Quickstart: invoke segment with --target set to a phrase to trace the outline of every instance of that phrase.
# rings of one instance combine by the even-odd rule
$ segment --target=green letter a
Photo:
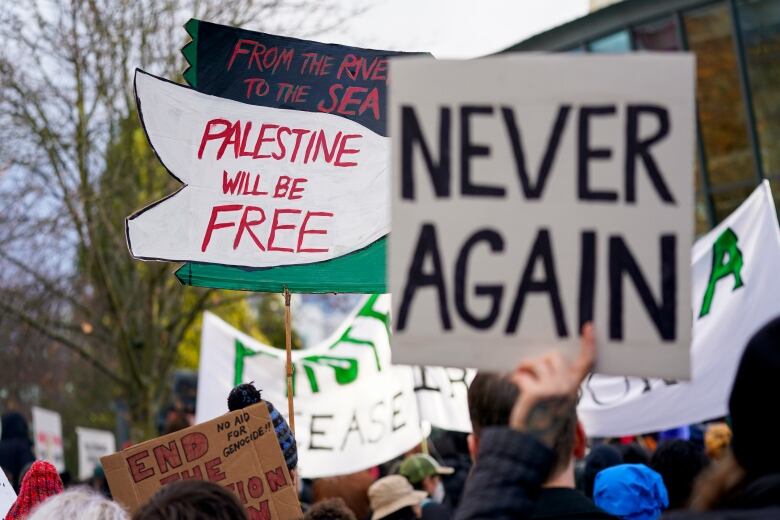
[[[707,288],[705,292],[700,311],[699,318],[706,316],[709,312],[715,293],[717,282],[731,274],[734,278],[734,285],[732,291],[744,286],[741,276],[741,270],[743,266],[743,258],[741,250],[737,247],[738,237],[731,228],[727,228],[717,239],[713,244],[712,257],[713,259],[711,272]]]

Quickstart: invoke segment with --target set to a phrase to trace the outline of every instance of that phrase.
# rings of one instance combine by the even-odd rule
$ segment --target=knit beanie
[[[47,461],[35,461],[24,477],[16,500],[6,516],[6,520],[24,520],[33,509],[50,497],[63,492],[63,484],[55,467]]]
[[[236,386],[232,389],[228,397],[228,407],[230,411],[235,411],[260,402],[264,402],[268,408],[271,419],[274,426],[276,436],[282,451],[287,466],[290,471],[296,468],[298,460],[296,439],[293,434],[284,418],[274,406],[271,402],[262,399],[260,392],[255,388],[253,383],[247,383]]]
[[[776,381],[780,375],[780,318],[775,318],[763,327],[752,337],[744,351],[734,382],[729,402],[729,407],[733,435],[732,442],[732,450],[737,460],[750,476],[756,477],[772,473],[780,472],[780,450],[776,449],[778,431],[780,431],[780,417],[773,405],[780,397]]]

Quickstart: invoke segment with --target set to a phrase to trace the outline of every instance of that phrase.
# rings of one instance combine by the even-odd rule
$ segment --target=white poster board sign
[[[581,323],[593,319],[598,337],[598,371],[603,373],[688,379],[691,323],[689,253],[693,236],[694,57],[684,54],[579,56],[555,55],[507,56],[468,61],[439,61],[416,58],[391,60],[392,220],[389,270],[395,332],[393,354],[394,363],[506,370],[524,356],[538,354],[555,345],[568,353],[578,348]]]
[[[262,267],[311,263],[332,259],[364,248],[389,232],[389,202],[386,196],[390,140],[351,120],[331,114],[257,106],[212,96],[136,71],[135,86],[139,112],[150,143],[167,170],[185,185],[182,189],[127,218],[127,242],[134,258],[201,262],[240,266]]]
[[[692,252],[693,304],[692,381],[680,382],[673,380],[593,375],[584,382],[578,407],[578,416],[589,436],[621,436],[669,429],[726,415],[728,399],[743,350],[754,333],[770,320],[780,314],[780,279],[777,275],[777,268],[780,264],[780,235],[775,207],[768,181],[764,181],[739,208],[708,234],[697,241]]]
[[[16,500],[17,496],[4,471],[0,470],[0,518],[4,518]]]
[[[77,427],[76,430],[78,445],[79,469],[79,480],[83,481],[92,477],[96,467],[100,466],[100,458],[111,454],[117,451],[114,434],[110,431],[91,429],[92,428]]]
[[[37,407],[32,407],[32,413],[35,453],[37,459],[47,461],[54,465],[59,473],[65,471],[61,416],[57,412]]]

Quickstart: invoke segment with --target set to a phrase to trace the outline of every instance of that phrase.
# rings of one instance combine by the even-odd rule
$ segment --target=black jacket
[[[33,462],[35,458],[32,449],[32,444],[29,438],[28,426],[23,416],[16,412],[10,412],[2,416],[2,440],[0,440],[0,467],[8,473],[10,482],[17,492],[19,488],[19,477],[22,469],[29,463]]]
[[[568,488],[542,488],[531,517],[534,520],[609,520],[614,518],[596,506],[590,500],[577,490]]]
[[[428,502],[424,502],[422,506],[422,515],[421,520],[449,520],[453,517],[451,510],[448,506],[431,501]]]
[[[480,437],[480,443],[477,461],[467,482],[456,516],[457,520],[482,519],[507,519],[530,518],[543,483],[549,474],[555,457],[552,451],[532,436],[506,427],[485,428]]]

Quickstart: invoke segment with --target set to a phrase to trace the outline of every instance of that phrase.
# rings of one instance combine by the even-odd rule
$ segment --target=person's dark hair
[[[649,455],[646,449],[634,442],[623,445],[619,448],[622,455],[622,462],[626,464],[640,464],[649,465],[650,459]]]
[[[669,502],[669,509],[679,509],[686,506],[690,498],[695,480],[707,464],[707,459],[704,453],[691,442],[686,440],[670,440],[660,444],[651,458],[650,467],[661,475],[668,492]]]
[[[253,382],[238,385],[231,390],[228,397],[228,407],[231,412],[262,402],[266,404],[273,424],[276,436],[282,451],[287,466],[289,471],[293,471],[297,466],[298,459],[297,450],[297,442],[285,419],[272,403],[262,399],[260,391],[256,389]]]
[[[406,506],[386,516],[382,517],[382,520],[417,520],[418,517],[411,506]]]
[[[304,516],[304,520],[357,520],[355,515],[347,506],[343,499],[339,498],[330,498],[314,504],[309,509]]]
[[[134,520],[248,520],[246,511],[234,494],[221,486],[210,482],[198,480],[184,480],[169,484],[160,489],[150,500],[133,515]]]
[[[510,414],[519,393],[518,387],[505,377],[499,374],[479,371],[469,387],[467,397],[470,417],[474,434],[479,435],[482,429],[487,427],[508,425]]]
[[[472,381],[467,393],[469,411],[474,435],[479,436],[483,428],[497,426],[507,426],[512,409],[519,393],[519,388],[505,376],[497,373],[479,372]],[[575,442],[577,417],[575,405],[572,405],[566,421],[561,430],[561,434],[556,439],[553,448],[555,455],[554,463],[551,475],[555,475],[567,467],[570,461]]]
[[[590,452],[586,457],[582,477],[582,491],[587,497],[592,499],[595,479],[597,474],[602,470],[623,463],[622,456],[619,450],[613,446],[605,444],[601,444],[592,448]]]

